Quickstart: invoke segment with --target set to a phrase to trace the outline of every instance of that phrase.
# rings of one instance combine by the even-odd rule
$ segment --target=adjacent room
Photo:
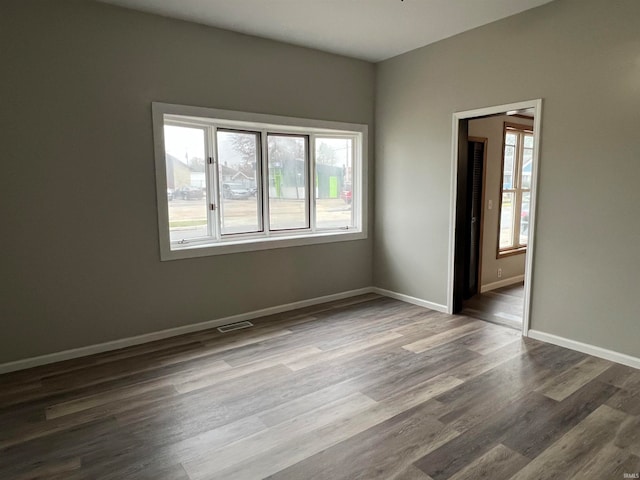
[[[461,312],[466,315],[521,329],[524,317],[524,310],[526,257],[528,250],[532,178],[536,173],[533,168],[533,153],[535,141],[534,126],[534,112],[513,110],[502,114],[470,118],[465,126],[466,131],[460,134],[467,143],[467,151],[459,166],[464,168],[466,180],[464,191],[458,190],[458,203],[464,202],[466,208],[464,226],[460,229],[464,234],[464,281]],[[459,178],[463,172],[459,167]]]
[[[360,479],[401,480],[636,478],[640,475],[640,257],[635,250],[640,231],[634,215],[640,200],[640,1],[634,0],[66,0],[3,0],[0,4],[0,115],[3,173],[0,368],[0,479],[22,479]]]

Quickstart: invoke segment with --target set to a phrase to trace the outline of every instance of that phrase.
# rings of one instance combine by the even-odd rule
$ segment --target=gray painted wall
[[[375,282],[378,286],[441,304],[446,304],[452,112],[537,98],[544,98],[542,125],[537,231],[532,290],[532,328],[640,357],[640,271],[638,206],[640,202],[640,61],[640,3],[636,0],[560,0],[378,64],[377,79]]]
[[[524,275],[525,269],[525,253],[496,259],[500,209],[500,196],[503,153],[503,135],[505,122],[515,123],[529,126],[533,126],[533,120],[503,115],[469,120],[469,136],[487,138],[486,167],[485,176],[484,203],[482,217],[483,228],[481,286]],[[497,274],[498,267],[502,269],[502,277],[498,279]],[[493,208],[488,210],[489,199],[491,200]]]
[[[158,239],[151,116],[151,101],[156,101],[327,120],[370,124],[370,152],[373,152],[374,68],[370,63],[86,1],[58,1],[4,0],[0,5],[0,90],[2,97],[0,120],[2,163],[1,241],[0,363],[174,327],[372,285],[372,239],[366,240],[165,262],[160,262]]]

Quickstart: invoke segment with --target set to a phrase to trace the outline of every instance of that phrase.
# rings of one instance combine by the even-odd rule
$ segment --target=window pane
[[[260,137],[259,133],[217,130],[218,167],[220,200],[221,231],[222,235],[261,231],[260,199],[258,182],[260,167]]]
[[[530,192],[522,192],[522,206],[520,220],[520,237],[519,241],[520,245],[527,245],[529,228],[529,218],[530,196]]]
[[[505,144],[515,146],[517,141],[517,135],[513,133],[507,133],[505,137]]]
[[[513,222],[514,192],[509,192],[507,193],[503,193],[502,198],[500,224],[500,244],[499,242],[500,249],[512,247],[513,245]]]
[[[307,208],[307,193],[305,187],[307,183],[307,137],[301,136],[268,135],[269,194],[270,230],[278,230],[304,228],[309,228]]]
[[[533,150],[529,148],[525,148],[523,151],[522,179],[521,188],[528,189],[531,187],[531,181]]]
[[[504,159],[503,182],[503,189],[513,189],[513,173],[515,154],[515,148],[512,146],[505,146]]]
[[[352,215],[353,207],[352,199],[353,195],[353,138],[323,138],[317,137],[315,146],[316,154],[316,175],[315,184],[316,206],[316,228],[323,229],[349,227],[353,225]]]
[[[164,130],[168,205],[170,236],[172,242],[202,237],[209,235],[208,224],[208,212],[206,204],[205,141],[205,133],[203,129],[165,125]]]
[[[525,134],[524,137],[524,147],[527,148],[533,148],[533,135],[529,134]]]

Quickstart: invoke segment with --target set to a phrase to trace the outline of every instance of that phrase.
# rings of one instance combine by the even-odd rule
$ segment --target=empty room
[[[640,257],[640,224],[635,220],[640,198],[640,0],[1,0],[0,5],[0,141],[2,153],[0,351],[0,479],[306,480],[619,479],[640,477]]]

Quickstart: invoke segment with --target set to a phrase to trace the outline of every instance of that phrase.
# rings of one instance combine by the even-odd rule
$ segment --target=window
[[[163,260],[366,238],[366,159],[367,127],[363,125],[309,120],[154,103],[153,110],[161,254]]]
[[[498,257],[526,251],[528,235],[530,195],[534,139],[531,127],[505,123],[500,211],[499,234]]]

